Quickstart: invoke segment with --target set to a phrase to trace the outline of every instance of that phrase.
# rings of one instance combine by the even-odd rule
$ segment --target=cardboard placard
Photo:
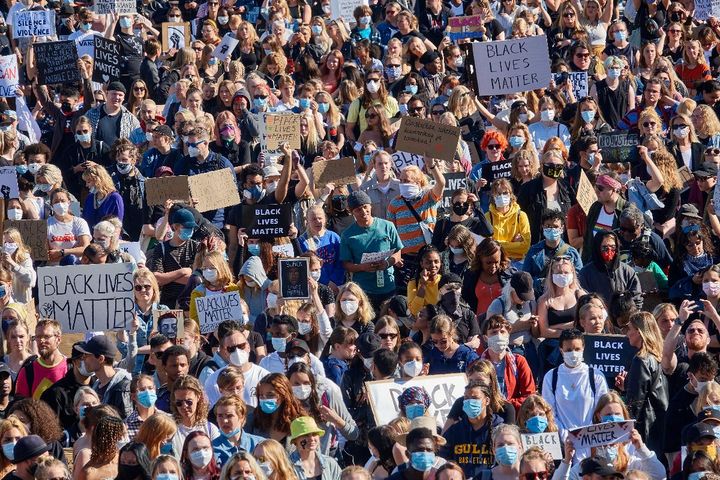
[[[443,192],[443,198],[441,206],[443,208],[447,211],[451,208],[451,198],[454,191],[463,188],[467,189],[467,182],[468,180],[465,174],[461,172],[455,173],[445,173],[444,175],[446,182],[445,188]]]
[[[13,21],[13,38],[46,37],[55,35],[55,10],[22,10],[14,14]]]
[[[162,29],[162,41],[163,51],[167,52],[168,50],[173,49],[178,50],[182,48],[189,47],[192,39],[191,36],[190,24],[188,22],[182,23],[168,22],[164,22],[161,27]]]
[[[230,168],[190,176],[177,176],[150,178],[146,180],[146,196],[148,205],[164,205],[166,200],[173,200],[189,204],[193,198],[198,203],[193,207],[201,212],[205,212],[241,203],[234,175]]]
[[[30,250],[30,255],[34,261],[48,261],[48,247],[47,224],[47,220],[11,220],[5,219],[3,226],[3,231],[9,228],[14,228],[18,230],[23,241]]]
[[[132,14],[137,13],[137,6],[135,0],[95,0],[93,10],[97,14]]]
[[[38,267],[39,312],[41,317],[54,319],[61,323],[63,333],[115,330],[127,330],[135,315],[135,308],[132,264],[128,263],[110,264]]]
[[[356,22],[353,13],[355,8],[362,5],[369,5],[368,0],[331,0],[331,18],[335,20],[342,19],[349,25],[353,26]]]
[[[440,159],[452,162],[455,156],[460,136],[460,128],[454,126],[437,123],[431,120],[407,116],[402,118],[399,131],[396,138],[395,148],[399,151],[418,154],[428,158]]]
[[[363,264],[380,262],[386,260],[395,253],[395,250],[387,250],[389,251],[375,252],[363,252],[360,263]]]
[[[590,208],[597,200],[597,195],[585,172],[581,168],[576,196],[576,200],[586,215],[588,214]]]
[[[288,204],[283,204],[279,205],[242,205],[242,215],[243,225],[249,238],[275,238],[288,236],[290,226],[292,222],[292,205]]]
[[[284,114],[265,113],[260,116],[260,135],[261,151],[268,153],[280,153],[280,144],[287,142],[290,148],[296,150],[301,148],[300,123],[301,119],[301,115],[292,113]]]
[[[524,449],[526,450],[532,447],[537,447],[551,455],[554,460],[563,460],[563,447],[558,432],[543,432],[545,433],[533,434],[522,434],[521,438]]]
[[[477,92],[479,96],[501,95],[545,88],[550,84],[551,77],[547,38],[542,35],[501,41],[472,43],[473,59],[478,88]]]
[[[385,425],[399,416],[400,411],[398,398],[406,388],[413,386],[423,387],[430,397],[431,403],[429,413],[437,418],[441,425],[445,423],[447,416],[456,400],[464,395],[464,390],[467,383],[467,377],[463,372],[453,374],[444,374],[419,376],[407,381],[399,380],[384,380],[365,382],[368,400],[377,425]]]
[[[480,38],[484,35],[479,30],[483,23],[483,17],[479,15],[474,15],[472,16],[466,16],[450,17],[448,20],[448,27],[449,29],[448,36],[452,41],[456,41],[460,39],[473,38]]]
[[[421,155],[399,151],[395,151],[391,156],[396,171],[400,172],[409,166],[416,166],[422,169],[425,163],[424,161],[424,157]]]
[[[182,339],[184,335],[184,312],[181,310],[166,310],[152,309],[153,321],[153,331],[160,333],[171,339]]]
[[[628,442],[631,434],[634,428],[634,419],[621,422],[605,422],[581,427],[568,431],[568,437],[574,444],[576,449],[586,449],[624,442]]]
[[[603,163],[612,163],[627,162],[632,151],[636,148],[639,143],[639,135],[622,131],[614,131],[607,133],[602,133],[598,134],[598,148],[602,151]]]
[[[512,175],[512,160],[507,160],[505,161],[487,163],[482,165],[481,178],[485,179],[488,183],[487,188],[489,188],[494,181],[503,178],[510,178]]]
[[[604,374],[609,387],[612,388],[615,383],[615,378],[617,374],[625,371],[629,368],[631,362],[637,351],[637,349],[631,346],[626,336],[618,335],[596,335],[586,334],[585,338],[584,361],[587,365],[595,369]]]
[[[279,259],[279,285],[282,298],[287,300],[294,299],[307,299],[310,297],[308,280],[309,276],[309,258],[291,258],[289,259]]]
[[[338,160],[327,160],[315,161],[312,166],[312,170],[314,182],[316,188],[322,188],[330,182],[336,186],[352,184],[353,186],[356,182],[355,167],[355,160],[351,157],[346,157]]]
[[[96,82],[107,83],[120,77],[121,71],[121,67],[123,60],[119,43],[97,35],[94,38],[94,62],[92,80]]]
[[[190,203],[190,190],[187,176],[183,175],[179,176],[171,176],[151,178],[146,179],[145,189],[148,206],[164,205],[166,200],[171,200],[188,204]]]
[[[213,52],[212,56],[216,57],[219,61],[225,61],[232,53],[235,49],[239,43],[239,40],[231,33],[233,32],[229,32],[223,36],[221,43],[217,46]]]
[[[19,83],[17,58],[15,54],[0,57],[0,97],[9,98],[13,98],[16,96],[15,92]]]
[[[208,334],[216,331],[219,324],[224,321],[229,320],[241,321],[243,315],[239,293],[235,291],[217,295],[198,297],[195,300],[199,325],[201,334]]]
[[[717,18],[720,17],[720,0],[695,0],[694,4],[695,8],[693,17],[699,20],[704,21],[711,17]]]
[[[4,167],[0,167],[0,198],[2,198],[6,201],[13,198],[19,198],[19,190],[17,176],[17,172],[14,166],[6,166]]]
[[[575,97],[576,101],[578,101],[582,98],[588,96],[588,74],[585,70],[580,72],[567,72],[568,76],[572,84],[573,93]]]
[[[39,43],[34,44],[35,53],[38,75],[38,83],[41,85],[52,85],[76,82],[80,80],[80,75],[76,64],[78,57],[76,42],[72,40],[66,41]]]
[[[688,187],[690,182],[694,181],[694,176],[688,167],[683,165],[683,166],[678,169],[678,174],[682,181],[684,185],[684,187]]]

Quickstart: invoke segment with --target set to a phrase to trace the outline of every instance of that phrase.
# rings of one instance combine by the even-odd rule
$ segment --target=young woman
[[[503,248],[511,260],[519,261],[523,259],[530,247],[530,228],[527,216],[520,208],[516,200],[510,180],[502,178],[494,181],[491,187],[491,195],[493,201],[485,215],[493,228],[493,237]]]
[[[268,480],[299,480],[286,452],[283,446],[277,441],[272,439],[268,439],[257,445],[253,452],[253,456],[257,461],[261,469],[266,476]]]
[[[150,375],[140,374],[132,378],[130,389],[130,393],[135,409],[125,420],[127,427],[129,440],[133,441],[144,422],[157,413],[158,409],[155,406],[157,395],[154,380]]]
[[[374,318],[374,312],[371,304],[364,291],[355,282],[348,282],[338,291],[334,321],[336,326],[342,326],[354,329],[359,335],[368,332],[373,332],[375,327],[371,320]]]
[[[579,307],[576,321],[574,327],[585,333],[592,334],[609,334],[613,333],[613,329],[612,325],[608,320],[608,313],[601,299],[598,298],[594,301],[585,304]]]
[[[456,373],[464,372],[479,357],[472,349],[465,345],[458,344],[457,341],[455,326],[450,318],[444,315],[439,315],[432,319],[430,326],[430,334],[435,347],[431,352],[429,374]]]
[[[523,445],[521,440],[520,431],[516,425],[502,424],[493,429],[491,438],[493,451],[495,458],[496,466],[492,468],[492,478],[499,480],[514,480],[519,478],[520,462],[520,458],[523,452]]]
[[[146,83],[140,79],[136,79],[131,85],[127,97],[126,107],[132,114],[137,116],[142,102],[150,97],[150,92],[148,92]]]
[[[522,433],[526,433],[535,434],[547,432],[557,432],[558,430],[552,409],[548,403],[543,399],[541,395],[534,394],[527,397],[517,412],[516,421],[519,428]]]
[[[407,340],[401,344],[398,353],[398,365],[400,372],[401,378],[408,380],[422,375],[426,375],[428,368],[423,362],[423,353],[420,345],[411,340]]]
[[[231,292],[238,291],[238,287],[233,281],[233,275],[223,253],[218,251],[213,251],[206,254],[202,263],[202,284],[195,288],[191,294],[190,303],[190,318],[197,321],[198,317],[195,300],[199,298]]]
[[[219,480],[267,480],[267,477],[263,470],[250,452],[240,451],[232,456],[229,460],[223,467]]]
[[[93,432],[93,444],[92,453],[89,461],[82,469],[80,474],[77,478],[80,480],[100,480],[117,476],[119,455],[117,445],[126,435],[125,426],[120,418],[113,416],[104,416],[98,423]]]
[[[611,128],[606,122],[599,108],[596,100],[592,97],[585,97],[579,101],[578,107],[570,130],[572,140],[576,140],[582,136],[591,135],[597,136],[597,134],[611,132]]]
[[[703,161],[702,154],[705,149],[695,133],[695,129],[692,120],[687,116],[682,114],[678,114],[672,118],[669,128],[671,135],[672,143],[667,147],[675,158],[678,167],[686,166],[691,172],[699,169]]]
[[[485,312],[493,299],[499,296],[503,287],[509,280],[510,274],[508,270],[510,261],[500,243],[487,237],[477,247],[474,262],[470,270],[465,273],[462,289],[462,297],[466,300],[473,311],[477,314]]]
[[[625,64],[621,58],[614,56],[609,56],[604,63],[607,75],[604,79],[594,82],[590,88],[589,94],[594,98],[604,119],[612,126],[617,125],[620,120],[631,110],[635,109],[636,89],[633,83],[621,76]]]
[[[141,443],[146,446],[151,458],[155,458],[159,455],[164,454],[170,454],[174,452],[172,440],[177,432],[177,427],[173,418],[163,412],[158,412],[148,417],[142,424],[134,438],[134,441]]]
[[[119,454],[118,477],[125,478],[128,480],[146,480],[150,478],[150,458],[146,446],[140,443],[130,441],[119,449]]]
[[[25,320],[28,316],[26,308],[19,304],[11,303],[2,310],[3,331],[1,336],[4,340],[4,349],[3,362],[10,368],[12,377],[14,382],[20,369],[25,362],[33,353],[30,331],[32,331]]]
[[[220,470],[214,457],[213,452],[212,440],[203,431],[194,431],[188,435],[185,441],[180,459],[184,472],[184,478],[188,480],[218,480],[220,476]]]
[[[438,286],[441,276],[441,265],[440,255],[437,249],[431,245],[427,245],[422,248],[418,254],[420,259],[420,267],[417,272],[415,278],[408,282],[407,289],[408,306],[411,313],[415,316],[421,308],[426,304],[435,304],[439,301],[438,290]]]
[[[50,197],[54,215],[48,219],[48,252],[50,265],[58,265],[60,260],[67,255],[74,255],[79,257],[90,243],[91,235],[89,226],[85,219],[73,215],[70,211],[70,195],[68,191],[63,189],[55,189]]]
[[[82,173],[82,179],[85,183],[90,193],[86,199],[83,211],[83,217],[87,222],[89,228],[92,228],[105,217],[109,215],[113,215],[118,217],[122,221],[124,214],[124,205],[122,197],[116,190],[112,179],[105,168],[96,164],[92,164]]]
[[[170,398],[171,411],[177,423],[178,429],[172,440],[173,452],[181,452],[186,438],[192,431],[203,431],[213,440],[220,435],[218,428],[207,420],[209,407],[207,398],[203,387],[195,377],[187,375],[179,378],[172,387]]]
[[[9,473],[15,469],[13,461],[14,457],[14,447],[18,440],[30,434],[25,425],[16,417],[11,415],[7,417],[5,421],[0,424],[0,473]]]
[[[365,118],[367,123],[367,127],[359,136],[357,142],[364,145],[365,143],[370,141],[374,142],[376,146],[385,149],[389,148],[392,135],[394,133],[385,114],[385,109],[377,105],[370,105],[365,112]],[[358,162],[362,162],[361,152],[358,152]]]
[[[692,122],[699,140],[706,148],[711,147],[720,148],[720,121],[712,108],[707,105],[698,105],[693,110],[691,117]]]
[[[286,444],[289,440],[291,420],[305,414],[305,410],[293,394],[291,386],[286,376],[282,374],[274,373],[266,376],[257,384],[256,395],[258,403],[250,433],[273,439]]]
[[[469,229],[463,225],[455,225],[450,231],[445,239],[447,248],[441,252],[442,271],[457,274],[462,280],[467,269],[473,264],[475,256],[475,241]]]
[[[290,459],[299,478],[316,478],[339,479],[341,469],[334,458],[320,453],[320,437],[326,433],[318,427],[315,421],[312,417],[304,416],[293,419],[291,427],[293,433],[290,439],[296,450],[290,454]]]
[[[355,343],[358,337],[358,333],[353,328],[339,326],[334,329],[327,342],[325,348],[321,357],[325,371],[326,377],[331,380],[339,386],[342,380],[342,377],[349,367],[349,363],[355,356],[357,350]]]
[[[540,111],[540,120],[530,124],[528,128],[532,138],[532,142],[537,151],[542,151],[546,141],[552,137],[558,137],[562,139],[565,144],[569,146],[570,138],[570,133],[566,126],[560,123],[556,119],[560,117],[556,112],[556,106],[553,98],[549,96],[543,96],[538,103],[538,107]]]
[[[320,283],[335,288],[344,283],[345,275],[345,271],[339,259],[340,245],[340,238],[338,234],[333,231],[326,228],[327,221],[327,217],[321,205],[314,205],[309,208],[307,212],[307,222],[306,231],[298,239],[302,252],[313,251],[322,259],[321,273],[319,278],[314,279]],[[315,269],[311,268],[311,272]]]
[[[711,73],[704,56],[702,46],[698,40],[687,40],[684,45],[683,54],[683,60],[682,64],[676,65],[675,70],[681,81],[687,86],[690,96],[694,97],[700,84],[705,81],[712,79]]]
[[[168,454],[164,454],[156,457],[151,466],[151,480],[184,480],[182,467],[176,457]]]
[[[625,22],[621,21],[616,21],[608,28],[608,44],[604,50],[602,56],[603,60],[610,56],[623,56],[628,60],[631,71],[632,69],[634,72],[639,62],[640,56],[636,47],[629,42],[629,35],[628,28]]]
[[[455,226],[460,225],[465,227],[475,234],[484,237],[492,236],[492,227],[485,217],[478,218],[474,214],[474,205],[477,200],[477,196],[466,189],[461,188],[452,192],[450,200],[451,211],[449,217],[438,219],[433,231],[432,244],[440,251],[446,250],[446,240],[450,232]],[[489,131],[488,135],[494,133]]]
[[[229,111],[223,111],[216,114],[214,125],[215,141],[210,143],[210,150],[227,158],[233,166],[236,174],[242,170],[242,166],[250,163],[251,155],[249,143],[242,138],[241,134],[241,130],[234,115]]]

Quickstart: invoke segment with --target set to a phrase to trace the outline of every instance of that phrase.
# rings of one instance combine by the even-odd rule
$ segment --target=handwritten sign
[[[16,96],[15,92],[19,83],[17,58],[15,54],[4,56],[0,56],[0,97],[4,97],[6,98],[10,97],[14,98]]]
[[[42,85],[52,85],[75,82],[80,80],[79,72],[76,64],[78,57],[76,42],[72,40],[55,42],[37,43],[33,45],[38,73],[38,83]]]
[[[192,199],[196,201],[195,207],[200,213],[235,205],[241,203],[234,175],[230,168],[226,168],[191,176],[175,176],[151,178],[146,180],[146,195],[149,206],[163,205],[166,200],[174,200],[189,203]]]
[[[119,245],[119,250],[131,256],[138,264],[142,264],[146,259],[141,246],[139,242],[121,242]]]
[[[260,138],[261,148],[263,152],[274,153],[280,153],[279,147],[282,143],[287,142],[291,149],[301,149],[300,128],[301,115],[297,114],[280,114],[266,113],[261,115],[260,134]]]
[[[312,166],[312,170],[314,182],[316,188],[322,188],[330,182],[337,186],[350,184],[354,185],[356,181],[355,170],[355,160],[350,157],[346,157],[339,160],[327,160],[315,161]]]
[[[335,20],[342,19],[349,25],[354,25],[356,22],[353,13],[355,8],[362,5],[369,5],[368,0],[331,0],[331,18]]]
[[[612,163],[627,162],[632,151],[636,148],[639,143],[639,135],[622,131],[615,131],[607,133],[600,133],[598,136],[598,148],[602,151],[603,163]]]
[[[178,50],[182,48],[189,47],[191,41],[190,24],[186,22],[185,23],[165,22],[162,25],[162,39],[163,51],[167,52],[169,50],[174,49]]]
[[[249,238],[275,238],[288,236],[289,230],[292,220],[292,205],[286,204],[280,205],[242,205],[242,215],[243,225]]]
[[[607,422],[590,425],[568,431],[568,437],[573,443],[576,449],[588,449],[592,447],[599,447],[624,442],[628,442],[634,426],[634,420],[619,422]]]
[[[588,96],[588,74],[585,70],[580,72],[567,72],[568,76],[572,84],[573,93],[577,101],[578,100],[584,97]]]
[[[309,273],[309,258],[292,258],[288,259],[279,259],[279,282],[280,290],[283,299],[307,299],[310,297],[308,281]]]
[[[448,34],[449,38],[453,41],[470,38],[481,38],[484,34],[479,30],[483,25],[483,17],[479,15],[475,15],[473,16],[469,16],[449,17],[448,22],[449,31]]]
[[[30,255],[34,261],[44,261],[48,260],[47,226],[47,220],[11,220],[5,219],[3,226],[3,230],[13,228],[18,230],[23,241],[30,250]]]
[[[60,322],[64,333],[109,330],[124,330],[132,322],[135,312],[132,264],[128,263],[110,264],[38,267],[39,310],[41,317],[53,318]]]
[[[697,19],[702,21],[706,21],[709,17],[713,17],[717,18],[720,17],[720,0],[695,0],[694,4],[695,8],[693,16]]]
[[[544,35],[523,38],[491,42],[478,42],[472,43],[473,58],[478,88],[478,96],[502,95],[545,88],[549,85],[551,78],[547,39]]]
[[[119,43],[97,35],[94,38],[94,52],[95,54],[92,80],[101,83],[107,83],[120,77],[122,60],[121,50]]]
[[[587,215],[592,204],[597,201],[597,196],[593,187],[584,171],[581,169],[576,196],[577,201],[584,212]]]
[[[235,49],[239,43],[239,40],[230,32],[223,36],[221,43],[214,50],[212,55],[221,61],[225,61],[232,53]]]
[[[488,189],[494,181],[503,178],[510,178],[512,175],[512,161],[508,160],[509,161],[493,162],[482,164],[482,170],[481,177],[486,180]]]
[[[601,372],[605,375],[608,385],[614,385],[616,375],[625,371],[629,368],[631,362],[637,351],[637,348],[631,346],[627,337],[619,335],[595,335],[585,334],[585,340],[584,361],[589,366]]]
[[[462,188],[467,189],[467,178],[465,174],[461,172],[456,173],[445,173],[444,176],[446,181],[446,185],[443,194],[443,198],[441,206],[443,208],[447,211],[451,208],[451,200],[453,192]]]
[[[19,190],[16,170],[14,166],[7,166],[5,167],[0,167],[0,197],[6,201],[13,198],[19,198]]]
[[[391,156],[396,171],[400,172],[409,166],[418,166],[421,170],[424,166],[424,156],[406,152],[399,151],[395,151]]]
[[[13,38],[44,37],[55,35],[55,14],[54,10],[23,10],[15,13],[13,25]]]
[[[546,452],[552,455],[553,460],[563,460],[563,447],[558,432],[543,432],[545,433],[533,434],[522,434],[521,438],[524,449],[526,450],[532,447],[537,447]]]
[[[208,334],[216,331],[219,324],[224,321],[229,320],[241,321],[243,315],[239,293],[236,291],[222,294],[195,298],[196,307],[201,334]]]
[[[431,401],[429,410],[443,425],[455,401],[463,396],[467,380],[465,374],[459,373],[457,374],[446,374],[423,376],[419,376],[407,381],[397,380],[384,380],[365,382],[369,402],[377,425],[385,425],[399,416],[400,411],[398,398],[406,388],[413,386],[423,387],[430,397]]]
[[[95,13],[100,14],[133,14],[137,13],[137,6],[135,0],[95,0],[94,6],[93,8]]]
[[[190,194],[187,176],[168,176],[164,177],[146,178],[145,186],[147,202],[149,206],[164,205],[166,200],[173,200],[179,202],[190,203]]]
[[[436,158],[452,162],[455,156],[460,136],[460,128],[435,122],[431,120],[408,116],[402,117],[400,128],[396,140],[396,150],[421,155],[427,158]]]

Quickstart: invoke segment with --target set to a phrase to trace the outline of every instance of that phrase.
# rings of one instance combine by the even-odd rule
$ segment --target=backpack
[[[32,397],[34,380],[34,362],[39,358],[38,355],[32,355],[26,359],[21,366],[20,369],[25,371],[26,382],[28,388],[28,392],[30,392],[30,397]]]
[[[552,370],[551,389],[553,396],[555,395],[558,379],[558,366]],[[593,398],[595,397],[596,389],[594,374],[594,370],[593,367],[589,367],[588,373],[589,375],[589,381],[592,394],[593,394]]]

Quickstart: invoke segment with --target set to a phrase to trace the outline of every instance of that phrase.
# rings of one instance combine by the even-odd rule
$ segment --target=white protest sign
[[[15,90],[17,89],[19,82],[17,58],[15,54],[0,57],[0,97],[15,97]]]
[[[12,198],[19,198],[19,191],[17,177],[17,172],[14,166],[9,166],[5,167],[0,167],[0,197],[6,201]]]
[[[534,36],[523,38],[492,42],[473,42],[473,55],[478,87],[478,96],[502,95],[544,88],[550,84],[551,76],[547,40],[545,36]]]
[[[365,5],[365,6],[369,5],[368,0],[331,0],[331,18],[335,20],[342,19],[348,24],[352,26],[356,23],[353,13],[355,8],[359,6]]]
[[[568,72],[568,76],[572,84],[573,93],[575,97],[578,101],[582,98],[588,96],[588,74],[585,70],[580,72]]]
[[[630,420],[619,422],[606,422],[585,426],[568,431],[568,438],[573,442],[576,449],[596,447],[629,441],[632,432],[634,428],[634,420]]]
[[[228,33],[223,36],[221,43],[217,46],[212,55],[221,61],[225,61],[232,53],[239,43],[239,39],[238,41],[232,33]]]
[[[196,298],[195,300],[200,330],[201,334],[207,334],[215,331],[220,323],[226,320],[241,320],[243,315],[240,303],[240,297],[238,292],[229,292],[218,295],[212,295]]]
[[[444,424],[448,414],[455,401],[463,396],[467,381],[466,374],[458,373],[456,374],[447,374],[420,376],[407,381],[397,380],[385,380],[365,382],[369,402],[377,425],[385,425],[399,416],[400,411],[398,398],[406,388],[413,386],[423,387],[430,397],[431,403],[429,410],[438,420],[440,424]]]
[[[137,13],[137,6],[135,0],[96,0],[93,8],[95,13],[100,14],[132,14]]]
[[[55,35],[55,12],[52,10],[24,10],[16,13],[15,12],[13,26],[13,38],[43,37]]]
[[[133,257],[137,263],[143,263],[146,259],[141,246],[139,242],[127,242],[119,244],[119,249]]]
[[[529,449],[531,447],[538,447],[542,450],[551,454],[554,461],[555,460],[563,460],[563,447],[558,432],[543,432],[545,433],[533,434],[522,434],[522,443],[525,450]]]
[[[417,166],[421,169],[424,167],[424,157],[420,155],[399,151],[395,151],[391,156],[395,168],[398,172],[403,170],[407,167],[412,165]]]
[[[363,252],[361,259],[361,264],[378,262],[383,261],[390,257],[394,252],[394,250],[388,250],[390,251],[378,252]]]
[[[716,18],[720,16],[720,0],[695,0],[695,6],[694,17],[698,20],[705,21],[710,17],[714,17]]]
[[[133,266],[129,263],[110,264],[38,267],[39,312],[41,317],[55,319],[61,324],[63,333],[116,330],[127,329],[133,319],[135,312],[133,289]]]

